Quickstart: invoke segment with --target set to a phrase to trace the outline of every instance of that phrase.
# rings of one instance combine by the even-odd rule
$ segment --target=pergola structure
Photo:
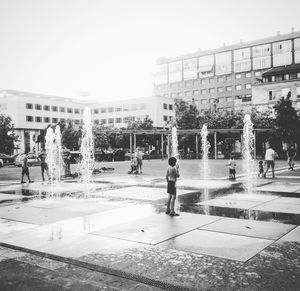
[[[161,147],[162,157],[163,159],[164,145],[164,137],[167,136],[167,148],[169,148],[171,133],[171,129],[160,129],[142,130],[144,129],[136,130],[129,130],[127,129],[123,130],[95,130],[94,133],[111,134],[111,133],[118,134],[130,134],[130,153],[134,152],[136,148],[136,135],[161,135]],[[208,129],[208,134],[214,134],[214,158],[217,159],[217,149],[218,133],[223,134],[236,134],[243,135],[243,129]],[[201,129],[177,129],[177,136],[184,135],[195,135],[195,142],[196,146],[195,151],[197,157],[199,153],[198,142],[199,135],[201,137]],[[253,129],[254,137],[254,158],[256,158],[256,139],[257,133],[263,133],[270,132],[272,129]]]

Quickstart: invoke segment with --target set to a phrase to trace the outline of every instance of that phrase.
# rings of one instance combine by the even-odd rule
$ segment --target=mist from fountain
[[[249,114],[244,115],[243,140],[243,165],[244,171],[246,174],[246,180],[245,187],[249,195],[252,191],[252,189],[255,181],[255,177],[253,175],[254,170],[255,172],[254,157],[254,141],[253,124],[251,120],[251,118]]]
[[[90,183],[95,161],[94,156],[94,140],[92,130],[92,125],[91,112],[90,108],[86,107],[84,108],[83,117],[83,123],[81,143],[80,151],[81,155],[80,169],[81,175],[81,182],[88,184]]]
[[[208,160],[208,155],[210,147],[210,145],[207,138],[208,136],[208,134],[207,125],[204,124],[201,130],[201,139],[202,159],[202,163],[203,179],[207,180],[209,175]]]

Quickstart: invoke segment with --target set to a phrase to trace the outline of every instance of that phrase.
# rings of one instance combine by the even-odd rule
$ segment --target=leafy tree
[[[283,141],[287,143],[294,142],[297,137],[297,133],[299,136],[299,127],[300,125],[299,118],[290,98],[291,96],[291,92],[289,92],[286,97],[280,98],[274,106],[275,114],[276,118],[275,122],[276,126],[276,135]]]
[[[8,116],[3,114],[0,114],[0,152],[3,153],[8,154],[12,154],[14,147],[14,142],[15,138],[14,131],[14,127],[12,123],[12,119]]]
[[[153,129],[153,121],[147,116],[142,120],[133,121],[128,124],[127,129],[132,130],[142,130],[140,129],[148,130]]]
[[[71,150],[78,150],[80,146],[80,141],[82,133],[82,132],[81,128],[77,129],[74,128],[72,123],[71,122],[63,129],[61,137],[62,145],[66,147]]]
[[[182,100],[178,100],[176,103],[175,101],[176,118],[177,127],[183,129],[199,128],[199,112],[197,108],[194,104],[189,104],[186,102]]]

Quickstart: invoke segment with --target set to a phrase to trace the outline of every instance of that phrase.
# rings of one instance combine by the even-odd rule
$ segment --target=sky
[[[277,1],[273,0],[105,0],[0,0],[0,90],[8,89],[76,98],[88,95],[99,102],[149,96],[153,95],[153,74],[156,62],[159,57],[170,57],[193,52],[199,49],[212,49],[235,43],[254,40],[275,35],[279,30],[282,34],[290,32],[293,26],[296,31],[300,29],[300,0]]]

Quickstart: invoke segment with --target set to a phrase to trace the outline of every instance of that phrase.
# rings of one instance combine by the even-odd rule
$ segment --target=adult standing
[[[137,169],[138,173],[140,173],[141,175],[142,171],[142,157],[143,155],[140,149],[141,148],[137,148],[135,154],[135,155],[137,162]]]
[[[30,178],[29,172],[28,161],[27,153],[26,152],[22,161],[22,167],[21,182],[22,184],[25,183],[24,180],[24,176],[26,175],[28,179],[29,183],[33,183],[33,182]]]
[[[65,147],[64,146],[63,153],[63,159],[65,166],[65,177],[67,177],[71,176],[70,164],[71,160],[71,154],[69,150]]]
[[[296,150],[292,144],[287,151],[287,156],[288,160],[289,170],[294,170],[294,163],[296,162],[294,162],[296,154]]]
[[[272,173],[272,178],[275,178],[274,167],[275,169],[275,158],[277,154],[276,153],[270,144],[269,147],[266,151],[265,156],[266,170],[263,176],[266,178],[266,175],[270,167],[271,167]]]

